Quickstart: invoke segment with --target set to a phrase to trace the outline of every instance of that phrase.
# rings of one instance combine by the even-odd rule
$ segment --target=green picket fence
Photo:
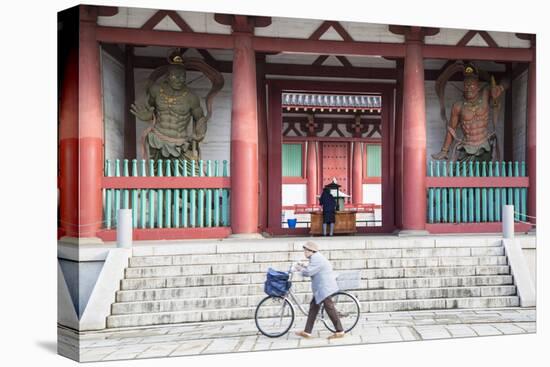
[[[230,226],[229,188],[202,188],[198,187],[190,189],[119,189],[107,188],[103,189],[104,227],[108,229],[116,228],[116,214],[118,209],[132,209],[133,221],[133,228],[173,228]],[[209,160],[205,161],[149,160],[105,160],[105,177],[112,177],[217,177],[228,177],[228,164],[226,160],[222,162]]]
[[[521,221],[527,221],[527,187],[470,187],[466,188],[449,186],[445,187],[428,188],[428,205],[428,223],[467,223],[500,222],[502,218],[502,206],[507,205],[514,205],[515,219]],[[526,167],[525,162],[463,162],[429,161],[428,177],[526,177]]]

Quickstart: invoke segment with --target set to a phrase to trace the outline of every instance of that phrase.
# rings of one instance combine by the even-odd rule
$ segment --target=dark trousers
[[[336,309],[332,300],[330,296],[322,301],[323,305],[337,332],[344,331],[342,326]],[[313,327],[314,323],[320,308],[320,304],[316,304],[314,297],[310,304],[308,316],[304,332],[311,334]]]

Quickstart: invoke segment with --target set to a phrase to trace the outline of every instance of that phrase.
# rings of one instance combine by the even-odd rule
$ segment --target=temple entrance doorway
[[[273,234],[300,235],[313,234],[316,223],[315,215],[321,213],[319,197],[325,185],[335,182],[339,185],[338,194],[339,209],[353,225],[348,227],[340,233],[391,233],[395,230],[393,173],[394,143],[391,139],[394,129],[394,84],[347,82],[326,82],[291,80],[267,80],[267,121],[266,125],[268,145],[267,158],[267,232]]]
[[[329,184],[335,179],[341,186],[341,191],[348,195],[350,194],[349,185],[350,180],[349,173],[349,142],[322,142],[321,149],[322,152],[321,157],[322,177],[322,187],[323,187]]]

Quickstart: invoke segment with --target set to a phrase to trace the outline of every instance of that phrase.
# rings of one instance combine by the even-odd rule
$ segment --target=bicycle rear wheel
[[[283,335],[289,331],[293,324],[295,316],[295,312],[293,306],[285,297],[266,296],[258,305],[255,312],[255,322],[258,329],[262,334],[268,337],[278,337]]]
[[[352,295],[346,292],[338,292],[330,296],[333,302],[341,322],[343,328],[346,333],[352,330],[358,322],[360,317],[360,306],[358,300]],[[335,328],[324,308],[322,304],[321,311],[321,319],[325,326],[332,332],[336,332]]]

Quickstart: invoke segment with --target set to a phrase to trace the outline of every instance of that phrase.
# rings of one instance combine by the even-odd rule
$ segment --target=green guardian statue
[[[223,86],[224,82],[223,78],[219,72],[198,58],[182,58],[179,48],[168,57],[169,64],[155,69],[149,77],[146,87],[146,96],[144,104],[132,104],[130,110],[136,117],[151,124],[142,134],[142,144],[143,156],[156,161],[169,159],[178,160],[181,168],[183,160],[200,160],[200,149],[199,144],[205,137],[207,129],[207,123],[211,116],[213,98]],[[198,70],[208,77],[212,84],[211,88],[206,98],[207,115],[205,115],[198,96],[190,90],[186,82],[186,68]]]
[[[471,64],[465,65],[461,62],[456,62],[448,67],[436,81],[436,91],[440,101],[441,115],[442,119],[447,122],[444,97],[444,91],[447,80],[456,72],[462,72],[464,77],[463,100],[454,103],[451,110],[451,115],[447,125],[447,131],[443,145],[440,152],[431,156],[434,160],[455,160],[460,162],[471,161],[484,161],[499,160],[499,153],[498,140],[496,134],[496,125],[499,107],[499,98],[509,84],[504,80],[500,85],[496,84],[495,80],[486,73],[478,73],[477,69]],[[480,85],[480,76],[492,83]],[[489,122],[489,112],[492,107],[492,128]],[[458,128],[462,132],[461,136],[457,133]]]

